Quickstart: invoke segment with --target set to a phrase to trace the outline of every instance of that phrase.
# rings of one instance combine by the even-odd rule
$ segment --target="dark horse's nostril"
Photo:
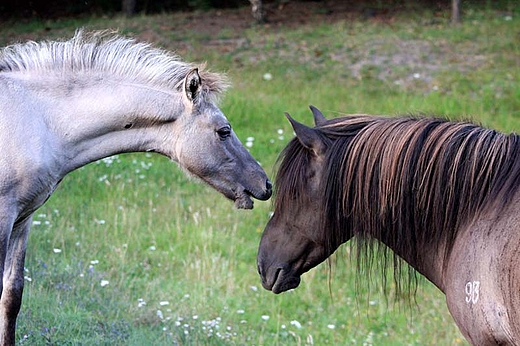
[[[267,180],[266,183],[266,188],[267,190],[271,190],[272,188],[272,184],[270,180]]]

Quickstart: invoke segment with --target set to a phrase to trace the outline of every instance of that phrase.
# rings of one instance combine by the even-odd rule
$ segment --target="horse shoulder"
[[[10,78],[0,73],[0,149],[2,153],[0,157],[0,203],[5,205],[14,199],[19,214],[23,214],[40,206],[50,195],[61,178],[59,168],[56,164],[52,134],[46,129],[43,115],[46,109],[34,97],[23,82],[15,78]]]
[[[515,345],[520,344],[520,310],[516,307],[520,306],[520,198],[518,194],[504,210],[477,220],[462,231],[455,242],[445,273],[445,290],[448,307],[461,331],[474,345]]]

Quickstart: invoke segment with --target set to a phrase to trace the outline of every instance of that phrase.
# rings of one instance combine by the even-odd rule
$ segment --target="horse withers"
[[[4,280],[0,283],[0,345],[14,344],[16,318],[20,308],[24,281],[24,260],[29,229],[34,211],[46,201],[66,174],[86,164],[111,155],[128,152],[158,152],[176,162],[188,172],[204,181],[234,202],[237,208],[253,209],[252,197],[266,201],[271,195],[271,183],[258,163],[242,145],[222,112],[217,105],[218,96],[226,89],[227,83],[224,76],[206,71],[204,67],[180,61],[177,56],[134,40],[103,32],[85,33],[80,30],[71,40],[60,42],[33,42],[13,45],[0,50],[0,220],[0,272]]]
[[[520,180],[520,137],[515,134],[507,135],[466,122],[451,122],[443,119],[404,117],[393,118],[364,115],[354,115],[326,120],[319,110],[311,106],[316,126],[311,128],[297,122],[287,115],[297,135],[281,153],[275,184],[274,213],[263,233],[258,252],[258,267],[264,288],[279,293],[299,286],[301,275],[325,260],[342,244],[355,237],[358,256],[369,267],[376,265],[373,254],[387,264],[394,262],[392,268],[401,268],[401,258],[445,293],[448,308],[463,335],[474,345],[520,345],[520,195],[518,187]],[[396,287],[400,287],[409,276],[400,277],[407,270],[395,270]],[[384,275],[386,267],[379,263]]]

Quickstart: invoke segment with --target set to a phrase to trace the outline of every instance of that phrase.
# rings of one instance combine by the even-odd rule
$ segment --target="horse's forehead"
[[[227,118],[223,112],[218,106],[213,103],[203,103],[199,109],[199,113],[203,115],[206,120],[211,123],[226,123],[228,122]]]

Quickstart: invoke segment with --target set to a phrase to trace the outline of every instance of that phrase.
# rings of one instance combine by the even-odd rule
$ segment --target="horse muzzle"
[[[272,194],[272,184],[267,178],[264,189],[260,191],[255,191],[253,192],[246,189],[240,189],[236,194],[234,199],[235,203],[235,207],[238,209],[251,209],[254,207],[254,203],[252,197],[256,199],[264,201],[269,199]]]
[[[259,264],[258,267],[258,271],[261,277],[262,286],[267,290],[269,290],[276,294],[278,294],[298,287],[301,281],[300,276],[295,274],[293,271],[289,271],[279,267],[272,267],[266,268]]]

